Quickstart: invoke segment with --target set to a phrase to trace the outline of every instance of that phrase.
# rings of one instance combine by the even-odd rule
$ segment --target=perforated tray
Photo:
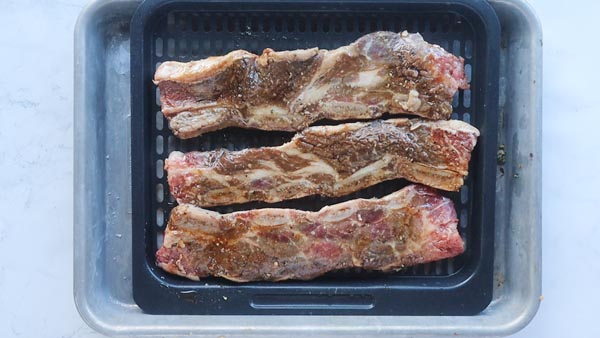
[[[133,294],[136,302],[145,312],[167,314],[228,314],[413,315],[473,315],[484,309],[492,298],[493,243],[498,86],[499,23],[491,7],[485,1],[441,1],[315,2],[148,1],[142,3],[132,19],[131,59],[132,109]],[[157,88],[151,82],[156,66],[167,60],[188,61],[226,53],[236,49],[245,49],[258,54],[266,47],[281,50],[317,47],[331,49],[350,43],[366,33],[380,30],[420,32],[427,41],[438,44],[453,53],[464,57],[472,89],[458,92],[454,100],[452,118],[461,119],[478,127],[482,134],[474,151],[466,184],[459,193],[442,193],[454,200],[460,220],[459,230],[466,244],[466,252],[456,258],[417,266],[398,273],[386,274],[353,270],[334,272],[309,282],[296,281],[238,284],[215,278],[209,278],[196,282],[168,274],[155,266],[154,255],[160,244],[169,213],[176,204],[169,193],[163,166],[164,160],[171,151],[211,150],[223,147],[231,150],[283,144],[294,134],[237,129],[226,129],[189,140],[180,140],[171,133],[160,111]],[[408,182],[396,180],[383,183],[351,195],[336,199],[313,197],[273,204],[259,203],[213,208],[221,213],[268,206],[316,210],[323,206],[354,198],[383,196],[404,187]]]

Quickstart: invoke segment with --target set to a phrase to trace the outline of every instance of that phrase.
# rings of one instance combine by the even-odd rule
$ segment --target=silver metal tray
[[[93,328],[108,335],[186,335],[235,337],[240,336],[334,336],[362,337],[374,334],[381,336],[429,336],[434,335],[495,336],[508,335],[525,326],[537,312],[541,290],[541,83],[542,41],[540,24],[530,7],[520,0],[491,0],[502,24],[502,41],[500,71],[500,117],[499,144],[504,146],[506,163],[498,165],[497,199],[494,298],[489,307],[478,315],[458,317],[376,316],[190,316],[149,315],[142,312],[133,301],[131,281],[131,195],[130,158],[129,21],[139,1],[98,1],[91,4],[80,14],[75,33],[75,121],[74,296],[77,307],[83,319]]]

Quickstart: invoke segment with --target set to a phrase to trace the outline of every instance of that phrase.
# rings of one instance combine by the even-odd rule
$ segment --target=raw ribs
[[[417,185],[411,185],[381,199],[358,199],[326,207],[316,212],[312,212],[289,209],[258,209],[227,214],[221,214],[187,204],[180,205],[173,209],[165,232],[163,245],[156,253],[157,265],[169,272],[195,280],[209,276],[223,277],[236,282],[243,282],[263,280],[278,281],[288,279],[311,279],[329,271],[353,267],[371,270],[391,271],[405,267],[452,257],[462,253],[464,249],[463,242],[457,230],[457,218],[453,203],[430,188]]]
[[[187,203],[202,206],[211,206],[258,201],[275,202],[317,194],[332,197],[345,195],[386,180],[404,178],[414,182],[449,191],[457,191],[463,184],[463,179],[468,173],[468,164],[479,133],[476,128],[459,120],[439,121],[428,121],[417,119],[393,119],[382,121],[349,123],[332,126],[317,126],[308,128],[298,134],[289,142],[281,146],[230,151],[223,149],[205,152],[172,152],[165,164],[171,193],[180,204]]]
[[[158,68],[153,79],[160,89],[161,108],[175,135],[181,138],[191,138],[207,132],[233,126],[266,130],[299,131],[318,120],[373,119],[385,113],[417,115],[429,119],[448,119],[452,112],[451,101],[458,88],[468,89],[463,59],[447,52],[439,46],[427,43],[419,34],[377,32],[366,35],[349,45],[330,51],[316,48],[301,50],[276,52],[268,48],[259,56],[243,50],[237,50],[223,56],[185,63],[164,61]]]

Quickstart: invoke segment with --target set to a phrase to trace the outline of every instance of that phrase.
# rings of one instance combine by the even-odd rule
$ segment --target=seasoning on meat
[[[289,142],[281,146],[230,151],[223,149],[205,152],[172,152],[165,162],[171,194],[181,203],[210,206],[258,201],[275,202],[317,194],[325,196],[342,196],[386,180],[401,178],[445,190],[456,191],[463,185],[463,179],[468,173],[468,164],[479,133],[477,129],[464,122],[456,120],[442,121],[429,121],[417,119],[393,119],[364,123],[350,123],[333,126],[317,126],[308,128],[298,134]]]
[[[430,188],[418,185],[410,185],[401,190],[380,199],[358,199],[326,207],[316,212],[287,209],[260,209],[224,214],[206,210],[187,204],[181,205],[172,210],[162,246],[156,253],[157,265],[169,272],[195,280],[209,276],[217,276],[240,282],[265,280],[276,281],[288,279],[311,279],[333,270],[355,267],[371,270],[392,271],[408,266],[444,259],[461,254],[465,248],[457,229],[457,218],[453,203]]]
[[[207,132],[233,126],[266,130],[299,131],[318,120],[373,119],[385,113],[417,115],[429,119],[448,119],[452,112],[451,101],[458,88],[468,89],[464,71],[464,60],[449,53],[440,47],[426,42],[419,34],[376,32],[364,36],[352,44],[329,51],[316,48],[301,50],[276,52],[268,48],[259,56],[239,49],[226,55],[187,63],[164,62],[158,68],[153,79],[160,89],[161,109],[176,136],[183,138],[191,138]]]

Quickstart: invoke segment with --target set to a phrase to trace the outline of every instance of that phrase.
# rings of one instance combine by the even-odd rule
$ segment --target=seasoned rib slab
[[[304,50],[276,52],[268,48],[259,56],[240,49],[223,56],[185,63],[165,62],[156,71],[154,81],[160,89],[162,111],[169,120],[171,129],[179,138],[189,138],[211,131],[231,126],[268,130],[299,131],[318,120],[370,119],[380,117],[383,113],[416,115],[429,119],[448,119],[452,111],[451,100],[458,88],[468,88],[465,77],[463,59],[450,54],[438,46],[425,42],[419,34],[379,32],[366,35],[350,45],[330,51],[316,48]]]
[[[288,279],[311,279],[329,271],[351,267],[387,271],[455,256],[463,252],[463,242],[457,230],[457,219],[453,203],[428,187],[413,185],[380,199],[359,199],[326,207],[317,212],[311,212],[288,209],[261,209],[225,214],[221,214],[190,205],[181,205],[172,210],[162,246],[156,254],[157,265],[169,272],[195,280],[209,276],[223,277],[238,282],[265,280],[278,281]]]
[[[165,164],[171,193],[179,203],[188,203],[203,206],[210,206],[258,201],[274,202],[317,194],[327,196],[342,196],[383,181],[398,178],[405,178],[411,181],[450,191],[458,190],[468,172],[468,163],[479,133],[477,129],[462,121],[428,121],[416,119],[391,119],[393,120],[310,127],[295,136],[290,142],[278,147],[268,147],[235,151],[222,150],[188,153],[172,152]]]

